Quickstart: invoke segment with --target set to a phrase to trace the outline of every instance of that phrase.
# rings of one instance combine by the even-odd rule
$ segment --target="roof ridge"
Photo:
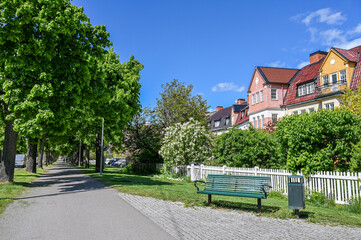
[[[262,68],[269,68],[278,69],[293,70],[300,70],[297,68],[288,68],[274,67],[259,66],[257,66],[255,67]]]

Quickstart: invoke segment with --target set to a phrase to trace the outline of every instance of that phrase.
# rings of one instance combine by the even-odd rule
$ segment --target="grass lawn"
[[[44,165],[44,169],[38,168],[36,174],[26,172],[25,168],[17,169],[15,169],[14,179],[14,183],[0,183],[0,215],[10,203],[12,203],[14,198],[18,197],[22,194],[28,189],[28,185],[35,179],[41,175],[43,173],[47,171],[47,169],[51,166],[45,167]]]
[[[137,195],[172,201],[179,201],[184,203],[188,206],[206,206],[207,200],[207,195],[203,194],[197,194],[193,182],[171,180],[155,176],[147,176],[123,174],[122,169],[118,168],[106,167],[101,177],[98,173],[94,173],[94,166],[89,169],[80,169],[85,173],[97,179],[105,184],[122,192]],[[288,201],[286,197],[278,193],[273,192],[268,199],[262,200],[262,213],[257,213],[257,199],[238,197],[230,197],[213,195],[211,207],[216,208],[220,208],[226,210],[235,210],[241,212],[251,212],[261,216],[273,217],[286,219],[289,218],[296,218],[292,210],[288,209]],[[361,212],[350,212],[350,208],[342,205],[328,206],[320,206],[306,201],[306,209],[300,211],[301,218],[313,223],[317,223],[335,225],[345,225],[355,227],[361,227]]]

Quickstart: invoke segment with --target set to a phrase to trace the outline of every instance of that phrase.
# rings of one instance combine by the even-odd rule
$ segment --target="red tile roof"
[[[350,50],[357,51],[358,55],[356,61],[357,59],[356,67],[355,65],[354,71],[352,76],[350,88],[353,90],[357,89],[359,87],[361,79],[361,45],[357,47]]]
[[[314,79],[318,79],[319,72],[318,71],[322,64],[324,60],[324,58],[319,61],[315,63],[307,65],[308,66],[303,67],[291,82],[286,94],[284,102],[284,105],[290,105],[312,100],[315,98],[315,94],[311,94],[302,96],[301,97],[297,97],[297,86],[302,84],[303,83],[314,80]]]
[[[299,70],[297,69],[282,68],[264,67],[257,67],[257,68],[263,77],[267,84],[268,83],[275,83],[288,84],[295,75]]]
[[[337,48],[331,48],[333,49],[340,54],[347,60],[352,62],[356,62],[357,60],[357,51],[351,50],[352,49],[348,50]]]
[[[249,120],[249,118],[248,114],[247,114],[249,110],[249,106],[247,105],[241,112],[238,117],[236,121],[235,125],[239,125]],[[242,116],[242,112],[244,112],[243,118]]]

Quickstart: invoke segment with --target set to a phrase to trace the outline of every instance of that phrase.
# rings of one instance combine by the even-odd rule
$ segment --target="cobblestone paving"
[[[198,207],[194,208],[184,207],[184,203],[164,201],[152,198],[119,193],[119,196],[141,212],[177,239],[274,239],[344,239],[342,240],[355,239],[361,240],[361,228],[353,228],[338,226],[334,227],[308,223],[303,220],[285,220],[263,217],[259,217],[250,213],[239,213],[235,211],[229,211],[207,208]]]

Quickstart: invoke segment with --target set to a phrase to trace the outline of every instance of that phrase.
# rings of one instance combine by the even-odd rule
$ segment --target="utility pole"
[[[102,175],[103,161],[103,143],[104,127],[104,117],[102,120],[102,129],[101,144],[101,154],[100,169],[100,175]]]

